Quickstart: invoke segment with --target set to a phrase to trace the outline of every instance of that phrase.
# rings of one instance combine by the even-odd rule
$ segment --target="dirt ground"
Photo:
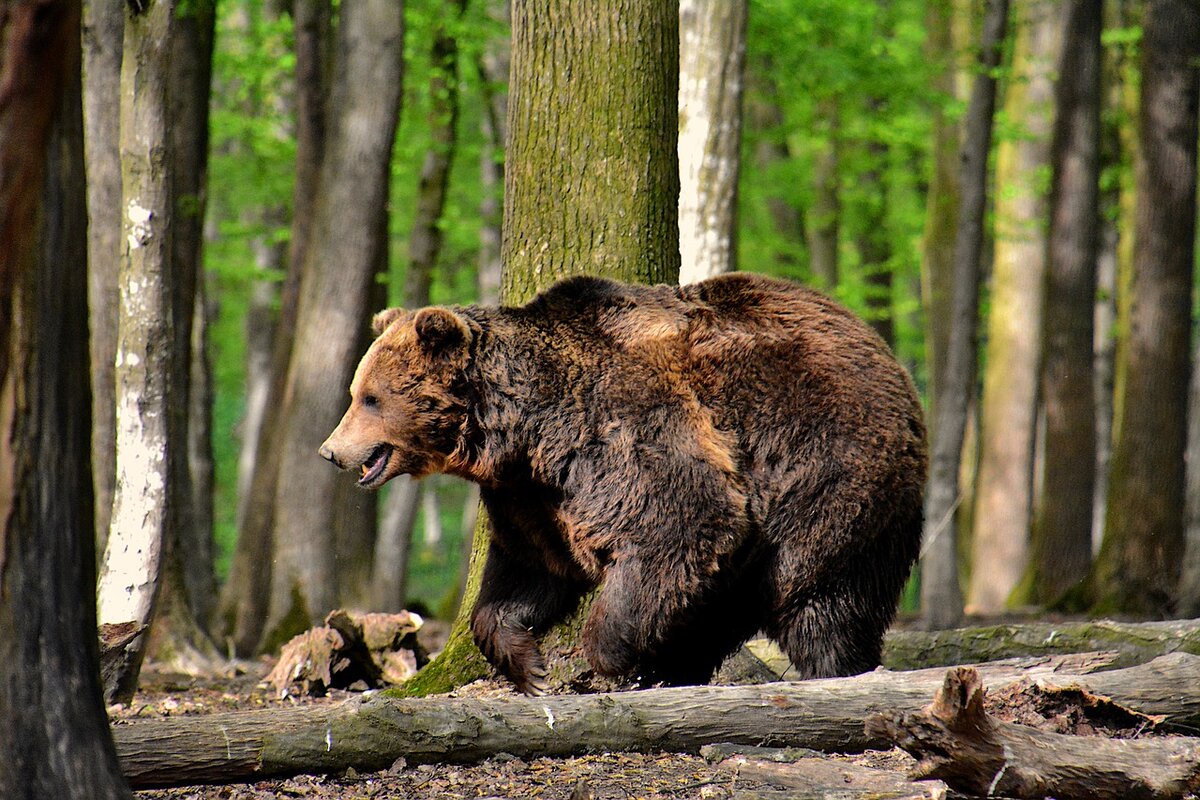
[[[422,765],[411,767],[401,762],[382,772],[359,774],[352,770],[340,775],[307,776],[222,786],[202,786],[134,792],[139,800],[262,800],[266,798],[500,798],[560,798],[606,800],[685,800],[689,798],[726,799],[736,790],[760,788],[763,783],[738,779],[734,773],[695,755],[608,753],[563,759],[544,758],[528,760],[503,755],[478,765]],[[114,725],[135,719],[198,714],[299,704],[328,704],[342,701],[353,693],[334,690],[327,697],[279,699],[261,680],[272,664],[266,661],[246,664],[242,675],[197,677],[161,672],[152,663],[143,668],[142,685],[131,706],[109,708]],[[484,682],[474,688],[481,693],[503,691],[503,687]]]

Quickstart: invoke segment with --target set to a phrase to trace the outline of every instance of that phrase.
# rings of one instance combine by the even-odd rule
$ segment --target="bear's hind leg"
[[[890,618],[867,606],[862,598],[844,590],[809,597],[804,601],[791,603],[789,608],[778,616],[767,629],[768,635],[776,641],[792,663],[794,669],[783,676],[792,680],[853,675],[872,670],[881,663],[882,637]]]

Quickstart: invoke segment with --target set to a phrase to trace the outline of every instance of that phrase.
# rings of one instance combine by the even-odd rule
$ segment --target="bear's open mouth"
[[[361,466],[362,475],[357,483],[361,486],[370,487],[380,478],[387,466],[393,449],[387,444],[379,444]]]

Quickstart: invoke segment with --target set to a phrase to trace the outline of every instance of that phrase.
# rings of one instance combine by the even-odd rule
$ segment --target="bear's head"
[[[372,326],[377,336],[357,367],[350,389],[351,402],[341,421],[320,448],[320,455],[342,469],[361,471],[359,486],[374,490],[401,473],[419,476],[444,469],[448,457],[455,449],[467,410],[463,375],[470,358],[471,342],[474,335],[466,319],[448,308],[430,307],[414,311],[392,308],[375,315]]]

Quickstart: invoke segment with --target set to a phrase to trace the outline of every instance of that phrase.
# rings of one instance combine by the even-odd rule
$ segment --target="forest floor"
[[[361,798],[544,798],[568,800],[690,800],[723,800],[737,796],[754,796],[759,789],[767,795],[782,788],[739,774],[735,759],[671,753],[605,753],[569,758],[522,759],[504,754],[476,765],[407,765],[402,758],[385,771],[361,774],[352,769],[340,774],[301,776],[248,783],[137,791],[138,800],[262,800],[266,798],[312,798],[319,800]],[[150,661],[143,669],[141,685],[132,704],[108,709],[114,726],[131,720],[302,705],[336,704],[357,693],[332,689],[325,697],[292,696],[281,699],[265,679],[275,660],[240,662],[237,670],[220,674],[195,676],[166,671]],[[899,749],[820,757],[905,775],[916,762]],[[1004,719],[1045,727],[1045,711],[1030,713],[1024,698],[996,693],[988,697],[988,711]],[[1053,727],[1057,732],[1128,736],[1130,732],[1095,730],[1067,714],[1054,716]],[[496,679],[479,681],[456,692],[459,696],[494,696],[514,692],[510,684]]]

